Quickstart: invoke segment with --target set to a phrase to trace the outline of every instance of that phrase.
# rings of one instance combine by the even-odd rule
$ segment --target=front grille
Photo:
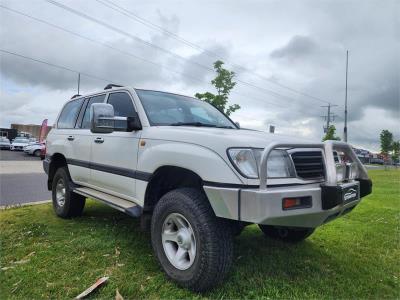
[[[305,152],[301,151],[302,152],[295,152],[291,154],[291,155],[298,177],[305,179],[315,178],[319,178],[324,176],[324,166],[322,152],[320,151],[309,151]]]

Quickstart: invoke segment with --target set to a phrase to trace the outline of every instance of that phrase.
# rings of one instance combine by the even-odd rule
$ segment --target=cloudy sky
[[[343,132],[346,50],[349,49],[349,86],[348,90],[349,110],[349,142],[356,146],[374,150],[379,150],[379,132],[383,129],[391,130],[396,138],[400,138],[399,110],[400,56],[400,1],[277,1],[181,0],[161,1],[95,0],[86,1],[70,0],[0,0],[1,81],[0,127],[9,127],[11,123],[40,123],[45,117],[52,123],[61,107],[77,90],[77,71],[81,72],[81,94],[101,89],[110,82],[144,88],[157,89],[192,95],[197,92],[213,91],[210,81],[213,77],[212,62],[222,58],[227,68],[236,71],[237,84],[229,102],[241,104],[242,109],[232,115],[233,120],[240,122],[242,127],[265,130],[273,123],[279,133],[320,140],[323,134],[325,108],[320,107],[329,103],[339,105],[331,110],[337,115],[334,122],[341,137]],[[59,66],[63,69],[11,55],[10,52]]]

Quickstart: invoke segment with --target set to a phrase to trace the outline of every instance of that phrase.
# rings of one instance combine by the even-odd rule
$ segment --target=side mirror
[[[114,109],[112,105],[104,103],[93,103],[90,108],[90,124],[91,124],[90,128],[91,132],[96,133],[110,133],[114,131]]]
[[[90,116],[91,132],[96,133],[110,133],[114,131],[121,131],[130,132],[136,130],[141,130],[142,128],[140,120],[138,114],[135,112],[133,116],[129,117],[124,117],[114,116],[114,109],[112,105],[104,103],[96,103],[91,105],[90,112]]]
[[[240,129],[240,123],[239,122],[235,122],[236,126]]]
[[[114,117],[114,122],[115,120],[114,126],[114,130],[117,131],[121,131],[130,132],[143,129],[142,128],[141,123],[138,114],[135,112],[133,116],[127,117]]]

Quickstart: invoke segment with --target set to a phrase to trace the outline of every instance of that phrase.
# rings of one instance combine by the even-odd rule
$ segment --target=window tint
[[[91,98],[90,99],[86,108],[85,113],[82,120],[82,124],[81,128],[84,129],[89,129],[90,127],[90,108],[93,103],[102,103],[104,100],[105,96],[104,94],[102,95],[95,96]]]
[[[135,111],[131,97],[126,93],[124,92],[116,92],[118,93],[113,93],[109,95],[108,102],[110,104],[114,107],[114,114],[115,116],[124,117],[130,117],[134,116],[135,112]],[[120,131],[124,131],[126,127],[126,121],[115,121],[115,130]]]
[[[85,99],[77,99],[79,100],[74,100],[70,102],[65,105],[63,111],[62,111],[58,121],[58,128],[74,128],[76,120],[77,117],[81,106],[84,100]]]
[[[181,123],[199,123],[209,127],[236,128],[232,121],[213,106],[201,100],[185,96],[162,92],[136,89],[136,91],[142,103],[150,123],[153,126],[159,126],[178,125]]]

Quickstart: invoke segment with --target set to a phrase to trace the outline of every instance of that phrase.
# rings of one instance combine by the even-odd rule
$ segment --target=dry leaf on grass
[[[15,264],[24,264],[29,262],[31,260],[29,259],[23,259],[18,261],[12,262]]]

